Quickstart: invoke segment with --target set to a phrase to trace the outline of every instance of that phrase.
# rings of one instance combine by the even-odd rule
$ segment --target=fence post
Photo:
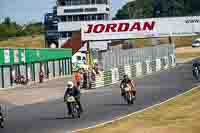
[[[53,76],[55,79],[55,60],[53,60]]]
[[[8,66],[10,67],[10,85],[13,86],[13,82],[12,71],[12,66]]]
[[[5,85],[4,80],[4,66],[1,66],[1,70],[2,82],[2,87],[3,89]]]

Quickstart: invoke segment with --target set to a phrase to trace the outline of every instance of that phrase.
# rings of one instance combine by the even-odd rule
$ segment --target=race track
[[[8,114],[8,118],[5,129],[0,129],[0,133],[64,133],[69,132],[73,130],[90,126],[113,119],[145,108],[161,102],[166,100],[177,95],[186,91],[195,86],[197,82],[193,79],[191,71],[191,63],[178,65],[177,67],[170,70],[157,73],[151,76],[146,76],[140,79],[136,79],[137,87],[137,98],[135,104],[129,107],[120,96],[119,84],[114,84],[116,85],[96,89],[82,95],[82,103],[84,107],[85,111],[81,118],[78,120],[73,120],[69,118],[64,118],[65,110],[65,104],[63,103],[63,99],[54,100],[43,103],[28,105],[21,107],[16,107],[9,110]]]

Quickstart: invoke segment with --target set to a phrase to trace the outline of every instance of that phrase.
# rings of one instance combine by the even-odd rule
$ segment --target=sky
[[[9,16],[10,18],[18,23],[23,24],[29,23],[31,21],[35,22],[39,21],[43,21],[44,15],[44,14],[48,12],[52,12],[52,8],[55,4],[55,1],[57,0],[0,0],[0,23],[5,17]],[[119,8],[121,8],[128,0],[112,0],[112,16],[114,16]]]

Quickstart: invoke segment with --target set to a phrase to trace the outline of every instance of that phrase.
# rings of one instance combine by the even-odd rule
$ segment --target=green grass
[[[182,96],[180,96],[168,102],[156,107],[152,108],[140,113],[131,116],[122,120],[96,128],[84,130],[79,132],[80,133],[199,133],[200,129],[200,88],[195,90],[194,90]]]

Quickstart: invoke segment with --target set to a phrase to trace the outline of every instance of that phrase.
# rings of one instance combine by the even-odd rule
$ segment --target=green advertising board
[[[43,49],[24,49],[20,48],[16,49],[10,48],[1,48],[0,51],[0,65],[8,65],[17,64],[30,63],[44,61],[55,60],[67,58],[71,58],[72,56],[72,49],[49,49],[51,48]]]
[[[52,49],[48,48],[50,49],[26,49],[25,53],[26,57],[26,63],[34,62],[43,61],[54,60],[67,58],[71,58],[72,56],[72,50],[70,49]]]

